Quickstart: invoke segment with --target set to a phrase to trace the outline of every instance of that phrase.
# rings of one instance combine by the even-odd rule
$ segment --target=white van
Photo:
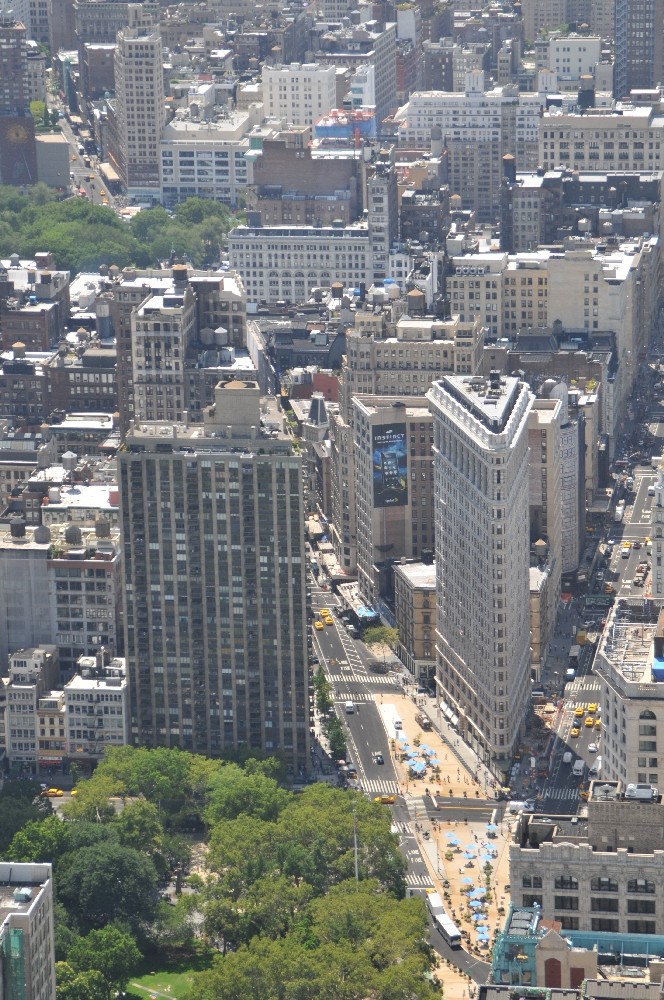
[[[345,704],[345,710],[346,714],[354,714],[355,710],[355,706],[353,701],[347,701]]]
[[[571,751],[568,751],[563,754],[562,763],[566,765],[571,764],[573,759],[573,755]]]
[[[585,769],[585,764],[583,760],[579,758],[575,762],[573,766],[572,773],[574,776],[579,777],[583,776]]]

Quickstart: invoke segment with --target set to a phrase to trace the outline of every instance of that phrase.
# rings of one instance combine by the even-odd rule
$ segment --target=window
[[[522,886],[525,888],[542,888],[542,876],[535,876],[525,875],[522,879]]]
[[[556,910],[579,910],[579,902],[577,897],[567,896],[554,896],[554,905]]]
[[[656,926],[655,921],[641,920],[628,920],[627,925],[628,933],[643,934],[656,934]]]
[[[655,894],[655,883],[646,879],[630,879],[627,884],[627,893],[650,894]]]
[[[636,913],[655,914],[656,910],[655,900],[644,900],[639,899],[635,900],[628,900],[628,913]]]
[[[525,907],[531,907],[537,905],[542,906],[543,897],[539,894],[524,893],[522,905]]]
[[[597,892],[618,892],[618,884],[616,880],[608,877],[596,877],[591,879],[591,890]]]
[[[600,898],[591,898],[591,911],[596,912],[619,912],[619,899],[609,898]]]
[[[579,918],[577,917],[562,915],[563,914],[554,916],[555,920],[559,922],[564,930],[579,930]]]
[[[619,928],[619,921],[616,919],[602,918],[592,918],[591,923],[591,930],[595,931],[610,932],[617,933]],[[632,923],[640,923],[636,921]]]
[[[560,876],[555,878],[554,888],[557,889],[578,890],[578,878],[571,876]]]

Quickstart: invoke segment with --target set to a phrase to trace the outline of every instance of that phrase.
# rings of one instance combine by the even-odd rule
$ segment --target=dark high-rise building
[[[37,179],[37,171],[34,121],[30,112],[30,92],[28,76],[27,33],[25,25],[15,19],[11,13],[0,14],[0,183],[11,185],[33,184]]]
[[[133,740],[143,746],[175,746],[216,757],[231,749],[282,756],[295,775],[308,769],[310,732],[302,459],[294,450],[275,399],[261,399],[257,382],[232,379],[216,386],[214,405],[205,410],[203,426],[150,423],[130,427],[119,460],[126,591],[125,614],[126,653],[130,683]]]
[[[625,97],[633,89],[651,89],[664,82],[664,0],[616,0],[615,15],[614,96],[619,99]]]

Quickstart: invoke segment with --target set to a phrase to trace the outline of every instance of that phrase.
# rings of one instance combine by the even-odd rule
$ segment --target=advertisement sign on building
[[[372,434],[374,507],[379,508],[394,506],[404,506],[408,504],[406,427],[405,423],[373,426]]]

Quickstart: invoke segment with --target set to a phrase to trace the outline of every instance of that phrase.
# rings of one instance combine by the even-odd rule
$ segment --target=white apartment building
[[[37,731],[37,711],[39,701],[43,694],[55,686],[58,674],[58,655],[56,647],[51,644],[36,648],[21,649],[12,653],[9,658],[8,675],[3,681],[5,688],[5,714],[4,723],[6,738],[5,748],[8,762],[13,773],[36,774],[37,770],[39,751]]]
[[[511,756],[521,738],[522,726],[530,701],[530,659],[529,572],[528,421],[534,398],[526,385],[513,377],[502,378],[493,371],[488,382],[483,377],[446,376],[435,382],[427,395],[434,418],[434,461],[437,585],[436,606],[437,682],[441,710],[451,709],[458,717],[461,730],[487,764],[498,767]]]
[[[56,996],[52,864],[32,863],[2,862],[0,866],[0,953],[3,957],[2,966],[2,994],[4,998],[23,997],[27,1000],[52,1000]]]
[[[103,650],[95,656],[84,656],[79,659],[76,673],[64,687],[68,750],[70,758],[89,767],[100,761],[106,747],[126,745],[129,741],[129,729],[128,689],[125,659],[117,657],[112,659]]]
[[[128,27],[118,33],[115,54],[115,76],[118,132],[117,167],[123,183],[131,196],[152,198],[159,192],[159,146],[162,128],[165,122],[165,103],[162,43],[158,25],[153,22],[151,14],[143,12],[143,4],[128,4]]]
[[[594,76],[595,68],[601,57],[601,39],[597,36],[583,36],[573,33],[563,36],[549,36],[547,47],[548,53],[546,67],[556,73],[559,82],[563,85],[578,85],[581,75],[587,75]]]
[[[286,301],[296,303],[303,301],[314,286],[328,287],[335,281],[341,281],[345,287],[355,287],[372,275],[373,263],[369,228],[365,225],[357,224],[340,228],[300,226],[284,227],[260,227],[238,226],[229,233],[228,240],[229,259],[233,268],[240,272],[247,294],[247,303]]]
[[[260,119],[260,104],[247,111],[230,111],[211,121],[202,121],[187,114],[178,116],[163,128],[159,145],[159,165],[161,201],[167,208],[189,197],[198,197],[216,200],[235,207],[246,186],[252,182],[252,158],[249,154],[250,146],[247,134]]]
[[[475,209],[481,218],[495,218],[502,179],[502,157],[509,152],[516,155],[519,169],[534,169],[537,165],[536,132],[540,115],[546,103],[546,94],[519,95],[517,86],[507,85],[485,90],[485,75],[480,69],[466,73],[466,85],[463,93],[450,93],[438,91],[416,92],[396,114],[399,145],[404,148],[429,150],[431,143],[431,130],[435,125],[441,129],[443,144],[447,150],[451,194],[460,194],[465,208]],[[517,145],[517,119],[519,143]]]
[[[336,68],[332,65],[322,65],[318,63],[292,63],[287,66],[272,66],[264,64],[262,70],[263,96],[265,117],[277,118],[297,126],[313,126],[316,121],[337,105],[336,88]]]

